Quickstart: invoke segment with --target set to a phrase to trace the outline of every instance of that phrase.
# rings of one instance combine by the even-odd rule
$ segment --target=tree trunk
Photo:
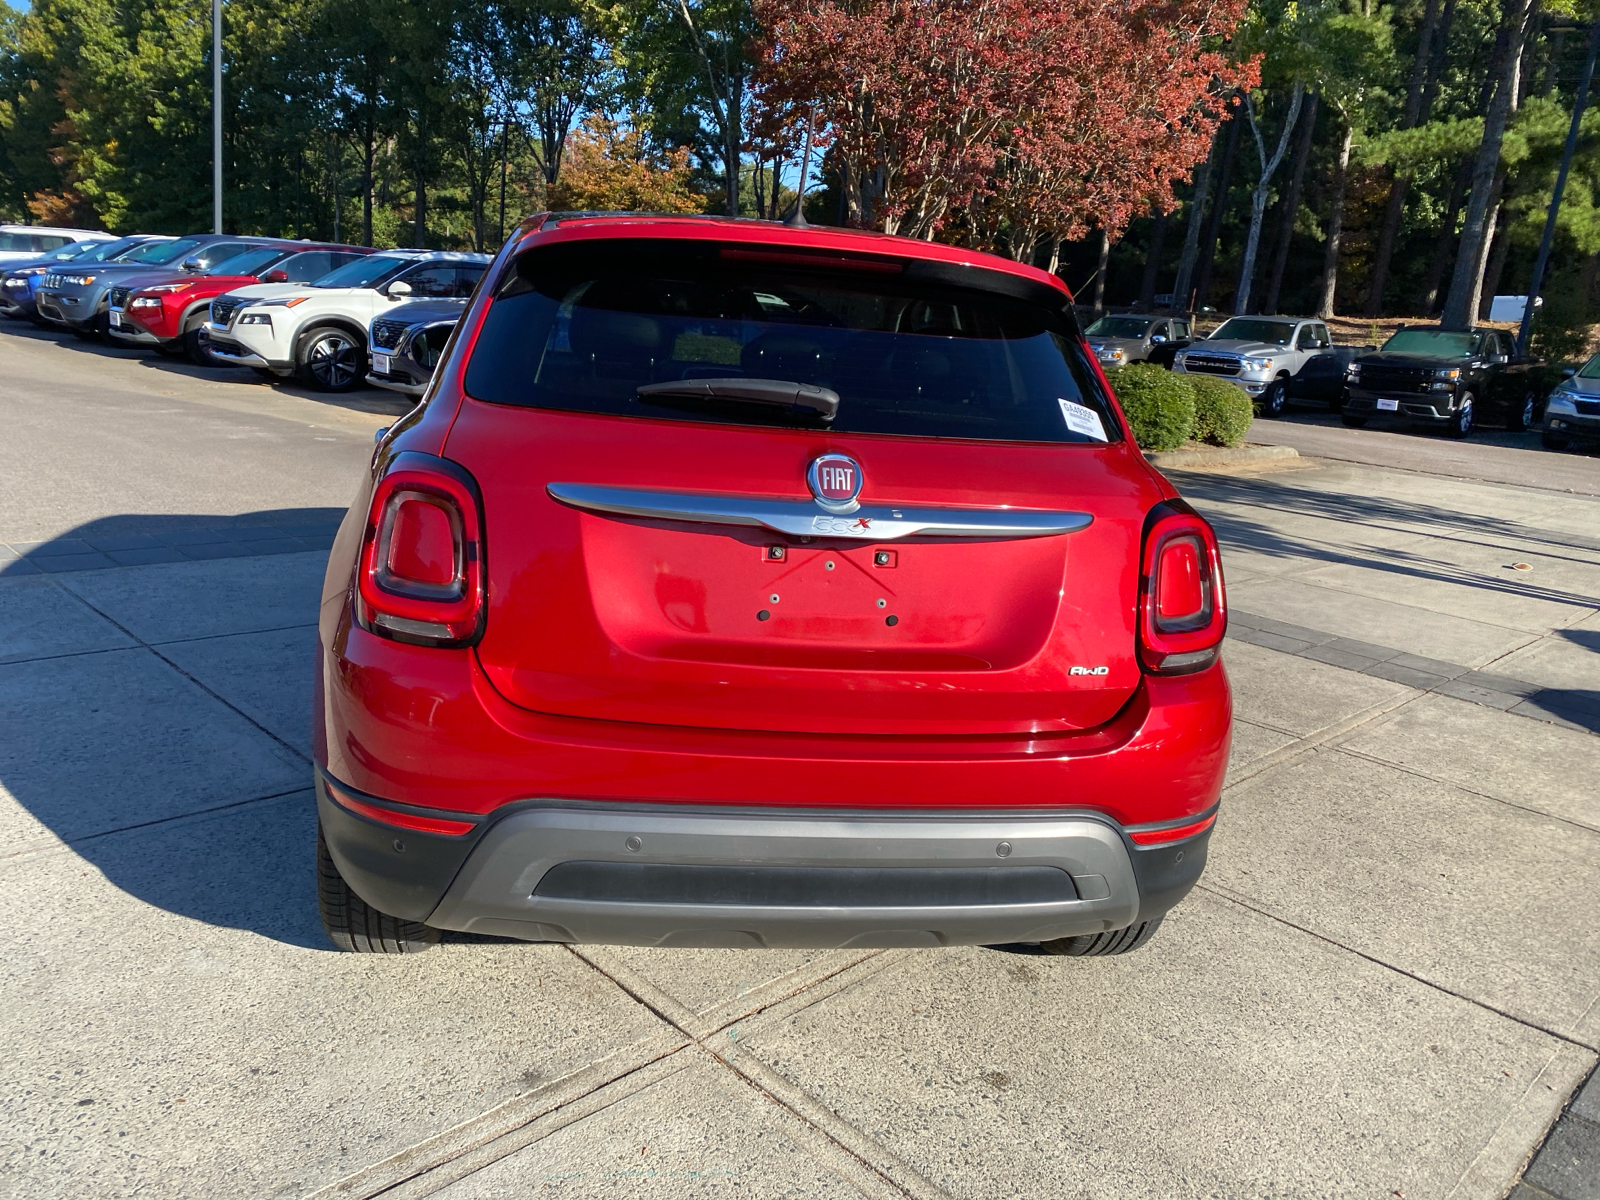
[[[1097,317],[1104,312],[1105,285],[1111,245],[1110,234],[1102,228],[1095,282],[1093,310]]]
[[[1503,275],[1511,241],[1507,227],[1497,227],[1493,238],[1486,268],[1483,277],[1483,285],[1478,305],[1479,319],[1489,320],[1493,299],[1497,292]],[[1495,222],[1500,214],[1497,208],[1495,212]]]
[[[1271,180],[1282,161],[1297,122],[1303,98],[1303,85],[1296,83],[1275,152],[1268,158],[1250,100],[1245,101],[1261,163],[1261,172],[1252,196],[1250,224],[1234,304],[1234,315],[1249,314],[1254,271]]]
[[[1380,316],[1387,274],[1402,220],[1410,181],[1409,172],[1398,172],[1392,181],[1370,278],[1364,313],[1368,317]],[[1413,129],[1422,118],[1422,102],[1433,62],[1432,41],[1439,19],[1439,0],[1427,0],[1405,108],[1399,125],[1400,129]]]
[[[1139,304],[1147,310],[1152,308],[1163,245],[1169,220],[1168,214],[1159,211],[1154,217],[1151,235],[1151,241],[1141,282]]]
[[[1479,314],[1483,299],[1483,284],[1492,246],[1495,240],[1500,212],[1500,203],[1507,172],[1503,169],[1497,172],[1491,188],[1483,238],[1478,250],[1478,260],[1474,265],[1472,277],[1473,285],[1468,310],[1473,316],[1474,321],[1481,318]]]
[[[1453,242],[1456,236],[1455,223],[1466,196],[1466,190],[1470,183],[1472,160],[1464,160],[1458,167],[1445,216],[1436,243],[1421,303],[1421,312],[1430,316],[1437,311],[1439,295]]]
[[[1295,221],[1299,210],[1304,178],[1313,142],[1320,96],[1314,93],[1309,97],[1302,118],[1302,134],[1297,150],[1289,191],[1284,203],[1279,241],[1263,311],[1268,314],[1278,313],[1282,282],[1292,242]]]
[[[506,199],[508,168],[508,153],[509,121],[502,118],[501,160],[498,232],[497,246],[503,246],[506,237],[505,230]]]
[[[737,217],[739,213],[741,133],[742,93],[743,80],[737,76],[730,76],[727,103],[727,119],[724,126],[724,162],[726,182],[727,209],[729,217]]]
[[[1048,268],[1048,273],[1055,274],[1060,267],[1060,248],[1063,241],[1059,235],[1051,235],[1051,249]]]
[[[427,228],[427,186],[422,171],[418,169],[415,184],[414,235],[414,245],[420,249],[426,248]]]
[[[1204,221],[1210,178],[1222,139],[1220,127],[1210,153],[1197,169],[1184,240],[1174,284],[1170,309],[1174,311],[1186,311],[1189,304],[1189,287],[1198,253],[1201,227]]]
[[[1481,267],[1484,257],[1490,194],[1499,162],[1502,142],[1519,86],[1520,63],[1532,0],[1509,0],[1507,11],[1508,43],[1500,78],[1485,121],[1484,133],[1474,167],[1465,223],[1441,323],[1445,329],[1468,330],[1475,324],[1474,296],[1481,288]]]
[[[1229,127],[1207,224],[1201,240],[1201,255],[1196,286],[1194,290],[1196,307],[1203,306],[1209,294],[1216,246],[1227,204],[1240,127],[1244,123],[1235,118],[1229,122]]]
[[[1339,247],[1342,232],[1348,164],[1353,137],[1353,126],[1346,120],[1335,166],[1326,243],[1321,298],[1315,315],[1326,321],[1334,316],[1334,303],[1336,290]]]
[[[363,149],[363,208],[362,245],[371,247],[373,240],[373,206],[375,153],[376,134],[370,113],[363,129],[364,144]]]

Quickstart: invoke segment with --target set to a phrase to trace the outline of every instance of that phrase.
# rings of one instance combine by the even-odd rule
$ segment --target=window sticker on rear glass
[[[1100,417],[1093,409],[1064,398],[1058,398],[1067,427],[1073,432],[1090,437],[1102,442],[1109,441]]]

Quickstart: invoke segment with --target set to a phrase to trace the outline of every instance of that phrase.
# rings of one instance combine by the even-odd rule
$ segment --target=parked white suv
[[[447,298],[470,296],[491,259],[482,254],[398,250],[375,253],[334,271],[310,284],[259,284],[241,288],[213,299],[206,331],[211,352],[218,361],[248,366],[284,377],[296,376],[307,386],[324,391],[345,391],[362,381],[368,372],[367,329],[374,318],[404,301],[426,297]]]
[[[1274,417],[1282,414],[1292,381],[1312,359],[1332,353],[1332,342],[1325,324],[1316,320],[1259,316],[1233,317],[1207,336],[1178,351],[1172,364],[1175,372],[1214,375],[1235,384],[1257,401],[1261,414]]]
[[[99,231],[58,227],[0,224],[0,264],[34,259],[67,245],[83,241],[113,240],[117,235]]]

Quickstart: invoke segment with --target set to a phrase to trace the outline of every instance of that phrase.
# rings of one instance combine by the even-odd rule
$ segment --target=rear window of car
[[[499,287],[467,366],[466,391],[484,401],[576,412],[730,424],[820,427],[851,433],[1057,443],[1103,443],[1120,435],[1065,309],[991,291],[923,279],[894,260],[809,259],[797,253],[630,239],[613,243],[581,243],[530,251]],[[639,396],[639,389],[674,381],[773,380],[827,389],[839,397],[831,424],[817,412],[752,404],[725,397]]]

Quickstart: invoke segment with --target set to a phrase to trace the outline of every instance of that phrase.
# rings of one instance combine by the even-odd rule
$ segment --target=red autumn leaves
[[[809,118],[841,178],[849,219],[911,236],[955,238],[1029,258],[1041,240],[1078,238],[1094,225],[1114,234],[1147,206],[1175,207],[1171,187],[1205,157],[1228,93],[1255,82],[1256,67],[1230,62],[1219,47],[1244,15],[1242,0],[756,0],[758,107],[754,133],[764,141],[793,143]]]

